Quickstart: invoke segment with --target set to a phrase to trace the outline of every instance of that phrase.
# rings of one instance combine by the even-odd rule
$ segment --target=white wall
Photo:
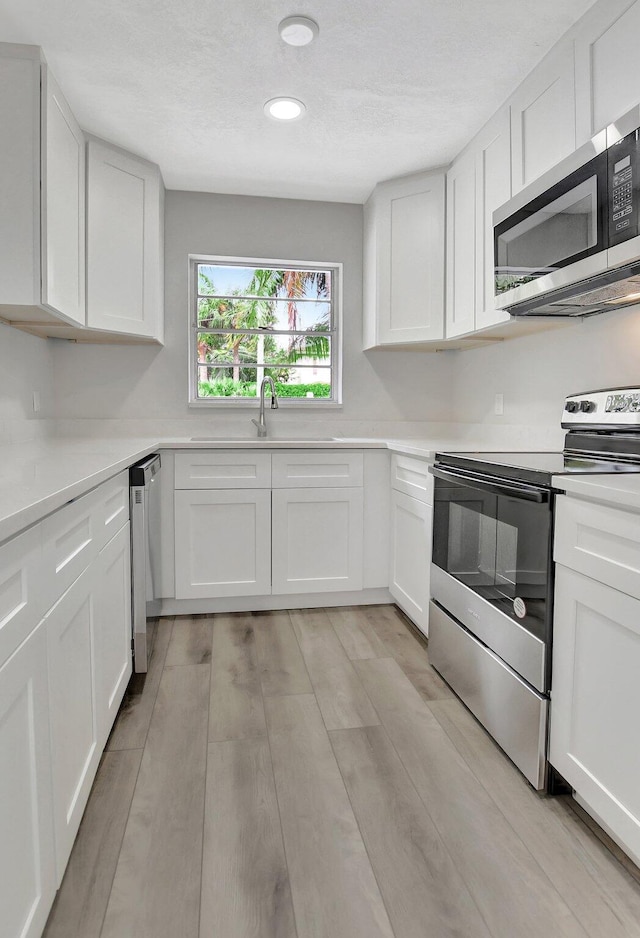
[[[588,390],[627,385],[640,386],[640,307],[622,311],[614,311],[578,321],[565,329],[538,334],[456,354],[453,365],[454,410],[457,420],[483,426],[489,434],[501,426],[529,426],[537,438],[539,429],[547,429],[553,433],[553,445],[561,446],[563,438],[560,423],[564,398],[569,394]],[[504,416],[494,415],[495,393],[504,394]]]
[[[52,342],[25,334],[0,322],[0,444],[30,440],[43,435],[46,427],[46,417],[52,415],[53,388],[53,363]],[[39,391],[42,411],[36,416],[33,411],[33,390]]]
[[[270,418],[279,435],[285,429],[323,426],[346,434],[384,432],[385,422],[445,421],[450,418],[450,355],[404,352],[362,353],[362,205],[274,199],[169,191],[166,198],[165,233],[166,348],[101,346],[81,347],[57,342],[55,350],[56,415],[60,418],[100,418],[129,419],[131,430],[145,420],[152,431],[180,432],[184,419],[191,419],[190,430],[205,426],[213,433],[216,428],[245,428],[254,412],[211,410],[204,414],[188,407],[188,317],[187,298],[189,253],[299,260],[340,261],[344,263],[344,355],[343,410],[330,413],[315,410],[307,412],[281,410]]]

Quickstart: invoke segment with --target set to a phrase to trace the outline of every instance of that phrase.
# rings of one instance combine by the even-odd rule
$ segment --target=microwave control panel
[[[635,131],[608,149],[609,233],[609,245],[615,245],[638,235],[638,201],[640,197],[638,173],[638,150],[640,146],[640,131]]]

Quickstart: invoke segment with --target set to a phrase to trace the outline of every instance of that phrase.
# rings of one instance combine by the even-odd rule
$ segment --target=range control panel
[[[568,397],[565,403],[562,420],[562,427],[579,426],[634,427],[640,425],[640,388],[622,388],[587,392]]]

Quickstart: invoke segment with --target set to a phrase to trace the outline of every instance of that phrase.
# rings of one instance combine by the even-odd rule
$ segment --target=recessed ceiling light
[[[264,111],[266,115],[274,119],[284,121],[292,121],[303,117],[306,111],[305,105],[297,99],[284,97],[277,97],[266,102],[264,106]]]
[[[294,46],[303,46],[312,42],[317,36],[319,32],[318,24],[310,18],[302,16],[292,16],[286,18],[280,22],[278,29],[281,37],[287,44]]]

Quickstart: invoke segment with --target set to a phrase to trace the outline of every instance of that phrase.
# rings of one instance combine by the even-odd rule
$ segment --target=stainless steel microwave
[[[494,245],[496,306],[509,311],[512,316],[585,316],[640,302],[640,106],[601,133],[494,213]]]

